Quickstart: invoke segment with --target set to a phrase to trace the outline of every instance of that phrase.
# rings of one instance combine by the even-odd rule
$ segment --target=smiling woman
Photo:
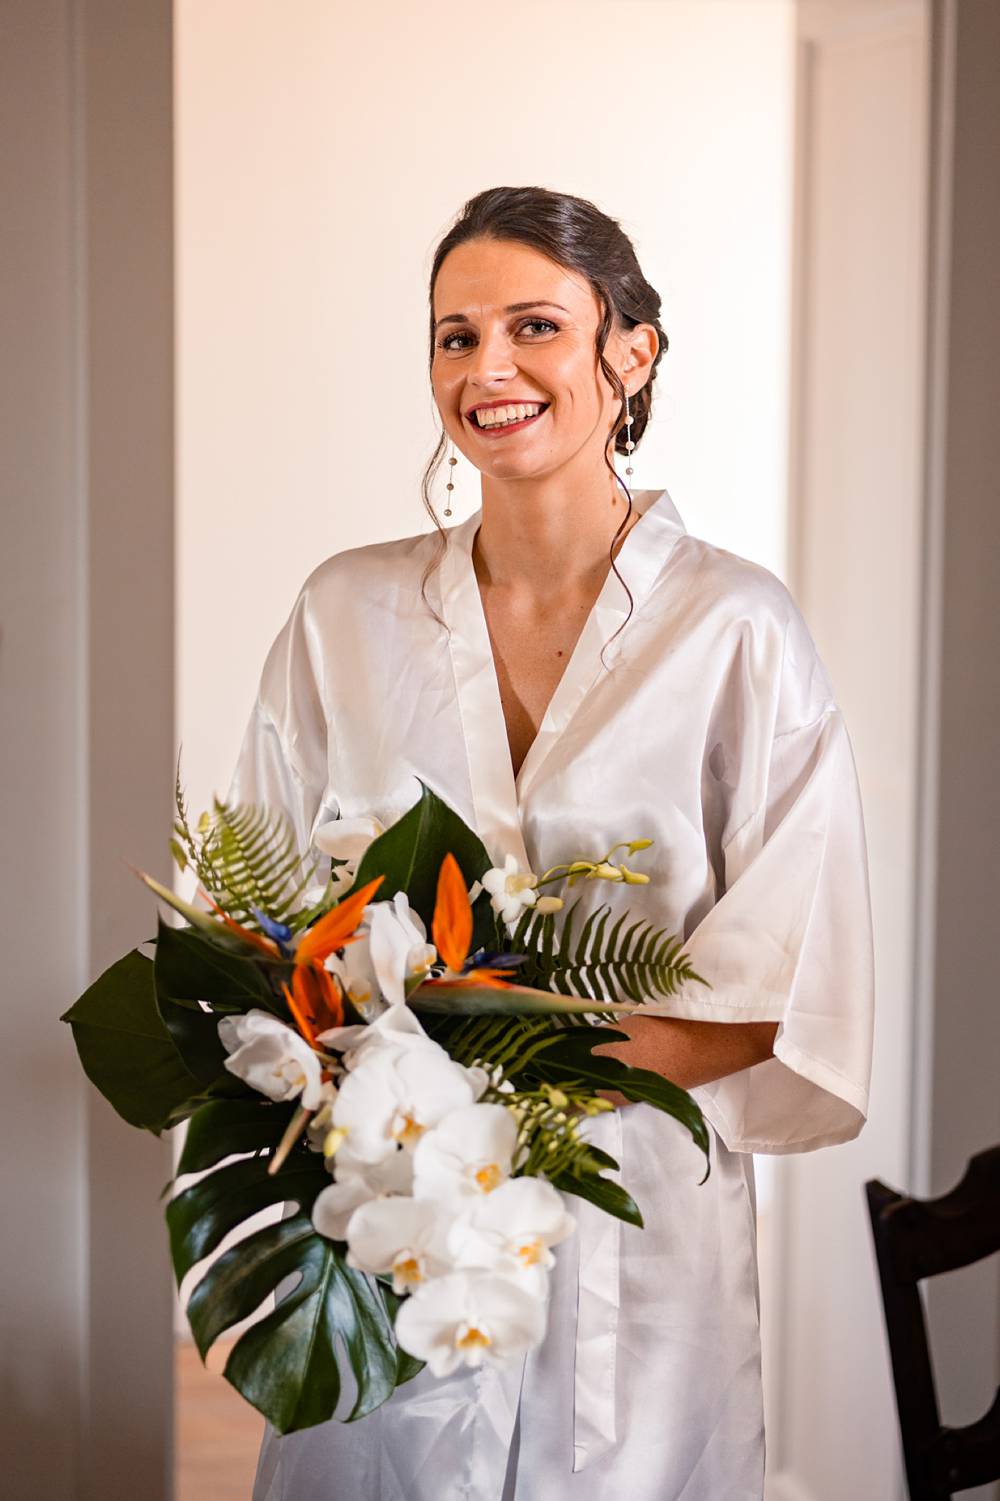
[[[872,958],[864,831],[850,739],[806,624],[784,586],[768,571],[689,535],[666,489],[631,493],[630,458],[649,420],[655,369],[666,348],[657,299],[619,225],[588,201],[541,188],[494,188],[470,200],[435,255],[430,286],[430,378],[443,432],[422,487],[438,530],[339,553],[312,572],[268,657],[229,797],[284,809],[304,852],[333,820],[375,819],[386,828],[412,804],[422,778],[478,831],[496,867],[545,872],[575,850],[601,855],[624,837],[642,847],[648,877],[635,913],[680,935],[705,986],[645,1003],[610,1052],[693,1086],[710,1128],[710,1177],[703,1183],[698,1150],[673,1123],[644,1104],[627,1104],[589,1122],[592,1144],[613,1156],[647,1214],[644,1228],[622,1224],[575,1200],[578,1234],[556,1252],[545,1336],[536,1349],[505,1362],[489,1328],[475,1326],[483,1363],[416,1375],[365,1420],[264,1437],[254,1501],[436,1501],[451,1494],[472,1501],[612,1501],[627,1486],[631,1501],[760,1501],[764,1458],[752,1152],[800,1152],[852,1139],[864,1124],[872,1047]],[[482,505],[465,523],[441,528],[429,489],[450,440],[481,473]],[[613,915],[625,912],[624,891],[591,885],[580,898],[580,922],[606,900]],[[626,481],[615,472],[614,453],[626,456]]]

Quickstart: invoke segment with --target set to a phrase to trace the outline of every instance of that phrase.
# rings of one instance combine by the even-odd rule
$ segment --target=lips
[[[497,438],[504,434],[520,431],[539,421],[549,409],[549,404],[542,404],[541,411],[518,420],[506,422],[493,426],[481,427],[476,417],[476,411],[490,408],[474,409],[464,415],[469,425],[481,438]],[[517,403],[504,402],[492,404],[495,407],[501,407],[523,405],[527,403]]]

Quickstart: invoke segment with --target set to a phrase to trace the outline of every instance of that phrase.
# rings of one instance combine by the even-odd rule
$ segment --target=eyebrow
[[[545,300],[533,300],[509,305],[502,310],[508,314],[526,311],[538,307],[551,307],[569,313],[562,305]],[[434,326],[435,331],[443,325],[451,323],[460,323],[470,321],[467,314],[459,313],[453,313],[438,319]]]

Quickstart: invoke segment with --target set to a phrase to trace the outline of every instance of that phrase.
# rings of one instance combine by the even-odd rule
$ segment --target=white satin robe
[[[630,1228],[573,1199],[579,1233],[557,1249],[546,1339],[511,1369],[464,1370],[443,1381],[425,1372],[357,1424],[329,1423],[285,1438],[266,1432],[253,1501],[687,1501],[760,1501],[764,1468],[753,1153],[804,1151],[853,1139],[866,1119],[872,1036],[873,967],[864,827],[850,739],[813,641],[788,591],[769,571],[689,535],[665,490],[636,496],[641,515],[616,558],[635,602],[631,619],[600,655],[628,611],[628,597],[610,572],[516,779],[512,770],[492,652],[470,552],[481,513],[450,529],[443,565],[429,577],[428,593],[450,636],[421,601],[420,582],[434,534],[342,551],[312,573],[268,657],[229,795],[284,808],[305,850],[320,822],[369,812],[388,824],[416,801],[419,775],[477,829],[497,865],[509,851],[537,872],[576,856],[595,858],[618,840],[649,836],[656,843],[634,862],[652,876],[651,886],[582,885],[584,911],[608,901],[684,935],[695,969],[713,983],[648,1005],[655,1014],[719,1021],[777,1021],[774,1058],[694,1091],[710,1125],[712,1174],[702,1186],[703,1158],[678,1123],[639,1103],[595,1121],[595,1139],[617,1158],[646,1224]]]

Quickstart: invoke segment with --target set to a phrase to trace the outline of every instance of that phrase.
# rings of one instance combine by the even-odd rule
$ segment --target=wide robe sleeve
[[[308,581],[266,658],[255,702],[244,735],[228,792],[229,802],[254,803],[282,813],[291,824],[300,854],[309,855],[316,827],[340,814],[335,795],[331,792],[329,770],[331,759],[330,731],[323,705],[319,645],[311,618]]]
[[[873,1036],[874,969],[866,841],[856,768],[847,728],[803,618],[785,594],[789,611],[778,673],[753,683],[753,697],[730,714],[738,724],[735,785],[728,828],[721,842],[722,893],[688,937],[686,947],[694,967],[712,987],[684,986],[685,1003],[649,1006],[662,1014],[726,1021],[777,1021],[772,1058],[692,1091],[729,1150],[774,1153],[804,1151],[847,1141],[859,1134],[867,1115]]]

